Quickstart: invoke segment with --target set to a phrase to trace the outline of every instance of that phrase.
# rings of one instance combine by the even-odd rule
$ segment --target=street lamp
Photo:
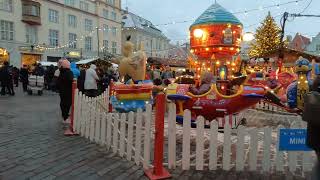
[[[254,34],[250,32],[246,32],[243,36],[243,41],[248,42],[254,40]]]

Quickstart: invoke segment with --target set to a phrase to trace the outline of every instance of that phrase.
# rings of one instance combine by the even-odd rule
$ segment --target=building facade
[[[313,37],[311,42],[307,48],[307,51],[313,54],[320,55],[320,33],[315,37]]]
[[[305,51],[310,43],[310,39],[298,33],[297,33],[293,39],[289,44],[288,46],[291,50],[292,49],[303,52],[304,51]]]
[[[169,44],[170,40],[157,28],[149,21],[141,17],[126,10],[127,11],[123,11],[122,20],[123,25],[122,34],[122,42],[123,44],[126,40],[128,36],[131,36],[131,42],[135,44],[135,50],[139,50],[140,44],[142,44],[146,53],[148,57],[168,58],[169,52]]]
[[[104,52],[109,52],[115,54],[120,54],[121,40],[121,0],[0,0],[0,51],[8,53],[8,59],[12,65],[19,67],[24,64],[30,65],[38,61],[57,61],[62,57],[66,57],[71,60],[78,60],[100,55]],[[5,59],[0,56],[0,63]]]

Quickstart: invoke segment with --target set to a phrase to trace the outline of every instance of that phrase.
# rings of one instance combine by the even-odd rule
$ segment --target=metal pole
[[[98,48],[98,57],[100,57],[100,46],[99,33],[99,27],[97,27],[97,34]]]

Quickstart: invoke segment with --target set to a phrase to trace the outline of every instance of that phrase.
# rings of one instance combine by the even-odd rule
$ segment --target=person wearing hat
[[[72,90],[73,74],[71,70],[70,69],[70,62],[67,60],[62,60],[61,62],[61,66],[59,70],[59,76],[57,80],[57,84],[59,92],[60,98],[60,106],[64,123],[70,123],[69,114],[70,109],[72,104]]]

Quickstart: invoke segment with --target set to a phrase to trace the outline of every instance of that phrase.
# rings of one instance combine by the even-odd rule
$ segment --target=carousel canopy
[[[191,25],[191,27],[196,25],[209,24],[215,24],[228,23],[233,24],[242,25],[242,24],[239,19],[235,17],[232,13],[228,12],[227,10],[217,3],[216,3],[212,5]]]

